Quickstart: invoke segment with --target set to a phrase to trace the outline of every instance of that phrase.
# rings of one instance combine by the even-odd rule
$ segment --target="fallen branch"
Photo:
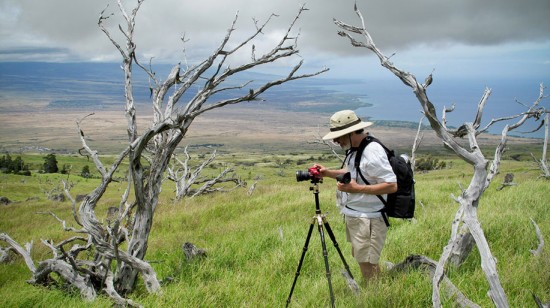
[[[0,247],[0,263],[6,263],[10,261],[11,260],[10,251],[14,251],[15,250],[11,247],[4,248]]]
[[[398,272],[406,271],[410,269],[418,269],[426,271],[432,279],[436,270],[437,262],[425,256],[419,255],[411,255],[406,257],[404,261],[398,264],[391,266],[390,271],[400,271]],[[445,294],[446,298],[450,300],[453,299],[458,307],[479,307],[479,306],[467,298],[445,275],[442,275],[442,282],[444,286]]]
[[[91,301],[95,299],[97,295],[93,286],[89,279],[81,275],[68,263],[62,260],[56,259],[48,259],[40,263],[29,283],[47,285],[50,281],[50,273],[54,272],[61,276],[65,281],[79,290],[82,298],[88,301]]]
[[[257,183],[259,182],[255,181],[249,188],[247,192],[247,195],[250,196],[251,196],[256,188]]]
[[[22,247],[8,235],[4,233],[0,233],[0,240],[1,240],[7,243],[11,247],[21,256],[22,256],[27,266],[32,273],[35,273],[36,269],[34,262],[31,257],[30,254],[31,249],[33,244],[31,240],[31,242],[26,244],[24,249],[23,247]]]
[[[113,274],[111,271],[107,271],[107,273],[105,281],[105,286],[103,290],[113,301],[115,303],[119,306],[124,307],[142,307],[142,306],[132,300],[123,298],[115,289],[114,284],[114,279]]]
[[[539,242],[538,246],[536,250],[530,250],[531,253],[535,256],[540,256],[540,255],[542,252],[544,244],[544,239],[540,230],[540,229],[536,223],[531,217],[530,219],[535,229],[536,234],[539,241]]]

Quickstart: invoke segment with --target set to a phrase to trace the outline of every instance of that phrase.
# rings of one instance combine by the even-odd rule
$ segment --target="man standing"
[[[362,153],[359,166],[362,174],[369,184],[365,183],[354,165],[356,151],[362,140],[369,135],[363,130],[374,123],[361,121],[352,110],[344,110],[336,113],[330,118],[330,133],[324,136],[323,140],[331,140],[347,152],[342,169],[336,170],[330,170],[322,165],[317,164],[313,165],[319,170],[321,176],[334,178],[347,172],[351,173],[351,182],[347,183],[337,182],[338,201],[341,209],[341,213],[345,216],[347,241],[352,244],[352,255],[358,263],[366,283],[377,276],[380,271],[378,264],[381,252],[386,238],[387,226],[380,210],[384,207],[377,195],[387,198],[387,194],[397,191],[396,177],[388,160],[384,149],[378,142],[370,142]]]

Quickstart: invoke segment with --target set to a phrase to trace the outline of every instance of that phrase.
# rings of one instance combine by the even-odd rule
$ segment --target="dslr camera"
[[[306,171],[297,171],[296,174],[296,179],[298,182],[311,180],[310,181],[313,183],[317,183],[322,182],[322,177],[320,174],[319,170],[315,167],[311,167]]]

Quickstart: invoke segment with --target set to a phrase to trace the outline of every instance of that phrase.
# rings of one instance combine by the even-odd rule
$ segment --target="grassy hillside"
[[[337,167],[340,163],[325,156],[302,154],[274,155],[238,153],[219,157],[217,166],[207,170],[214,173],[225,164],[236,165],[237,172],[249,185],[259,178],[256,190],[249,197],[245,188],[228,193],[205,196],[175,202],[172,184],[166,182],[156,214],[147,256],[161,279],[171,278],[160,295],[149,295],[141,284],[131,297],[147,307],[279,307],[285,305],[315,208],[314,199],[308,182],[295,182],[295,170],[304,170],[315,160]],[[538,243],[530,218],[535,220],[547,239],[550,232],[550,217],[548,213],[550,186],[548,181],[537,178],[539,173],[526,161],[505,160],[502,165],[500,174],[485,193],[479,207],[479,217],[498,264],[499,275],[512,307],[534,307],[531,292],[550,302],[550,258],[547,245],[540,257],[533,257],[528,250],[536,248]],[[51,239],[56,242],[70,236],[52,216],[38,213],[51,211],[73,225],[69,203],[48,201],[43,192],[54,188],[62,178],[73,182],[72,194],[86,194],[97,185],[97,179],[83,179],[77,175],[85,164],[93,165],[84,158],[75,156],[58,156],[59,163],[72,165],[72,175],[33,174],[29,177],[1,174],[0,179],[0,196],[8,197],[14,203],[0,206],[0,232],[5,232],[20,243],[34,241],[32,253],[36,261],[51,257],[50,250],[40,243],[40,239]],[[398,264],[409,254],[422,254],[437,260],[449,238],[451,222],[458,207],[449,195],[457,195],[470,182],[471,168],[461,161],[447,159],[448,169],[417,174],[417,212],[415,221],[393,220],[381,260]],[[327,244],[337,307],[431,307],[431,281],[425,273],[414,271],[383,276],[379,281],[354,296],[339,273],[343,267],[330,240]],[[67,293],[60,289],[30,286],[25,282],[31,275],[20,258],[16,258],[11,264],[0,264],[0,305],[4,307],[23,306],[49,306],[88,307],[75,292]],[[330,302],[319,236],[315,230],[292,300],[291,307],[328,306]],[[488,286],[480,266],[480,258],[475,249],[461,268],[448,270],[450,278],[470,299],[483,307],[493,306],[487,295]],[[358,266],[351,256],[349,244],[345,242],[344,226],[335,206],[334,183],[328,180],[320,185],[320,202],[355,277],[360,277]],[[113,183],[97,211],[99,218],[105,218],[107,206],[117,206],[125,183]],[[189,242],[207,250],[207,258],[188,263],[182,251],[182,244]],[[514,172],[517,185],[496,191],[507,172]],[[92,306],[110,307],[112,302],[101,296]],[[25,156],[23,160],[41,163],[40,156]]]

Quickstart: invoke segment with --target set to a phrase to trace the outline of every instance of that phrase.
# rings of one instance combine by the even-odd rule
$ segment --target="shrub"
[[[440,162],[438,158],[435,158],[430,155],[427,155],[427,156],[417,159],[415,166],[415,169],[421,171],[437,170],[446,168],[446,164],[447,165],[445,161]]]

